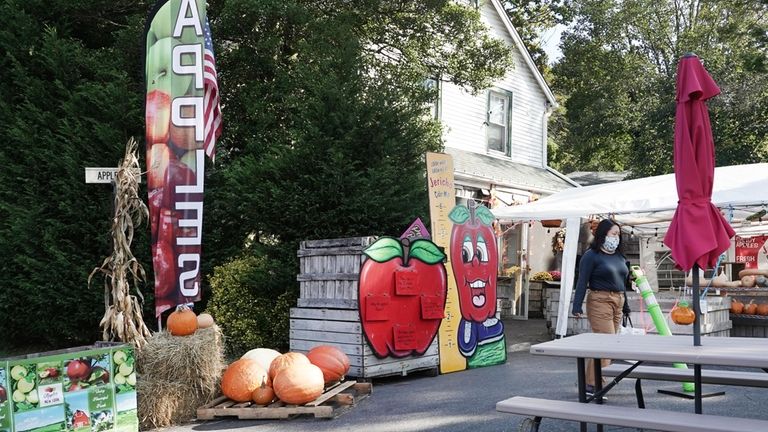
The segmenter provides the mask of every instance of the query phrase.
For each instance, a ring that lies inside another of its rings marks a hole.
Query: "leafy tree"
[[[710,106],[718,165],[746,163],[762,160],[768,152],[765,124],[768,117],[768,105],[765,98],[768,73],[766,66],[766,32],[768,28],[768,2],[721,1],[715,2],[689,0],[659,2],[647,0],[620,1],[604,0],[570,1],[568,18],[574,23],[564,35],[562,44],[563,58],[554,68],[556,90],[565,94],[567,130],[562,141],[556,143],[557,159],[553,163],[562,169],[631,170],[635,177],[672,172],[672,134],[674,119],[675,76],[678,59],[687,52],[697,53],[722,89],[722,94],[711,101]]]
[[[217,249],[246,248],[246,254],[289,267],[291,277],[266,277],[246,289],[268,311],[263,299],[273,299],[280,293],[296,294],[297,251],[300,240],[400,233],[414,218],[428,216],[424,152],[441,150],[439,124],[429,116],[429,103],[434,103],[436,92],[423,84],[426,78],[449,80],[476,90],[487,86],[510,67],[510,53],[502,42],[488,37],[476,11],[447,0],[431,0],[422,2],[371,0],[363,2],[298,0],[230,0],[211,3],[221,84],[226,112],[237,119],[227,125],[220,151],[221,160],[212,177],[209,200],[227,206],[209,208],[208,219],[217,221]],[[211,305],[221,310],[223,291],[214,291]],[[229,264],[232,270],[246,258]],[[228,323],[233,329],[244,323]]]
[[[4,72],[0,75],[0,113],[3,119],[0,129],[0,138],[4,144],[0,150],[0,251],[0,345],[44,345],[56,347],[93,342],[97,339],[99,317],[104,313],[101,292],[87,290],[87,276],[109,251],[110,191],[102,185],[86,185],[83,181],[83,168],[87,166],[115,166],[121,157],[127,137],[141,131],[142,101],[130,72],[136,65],[115,48],[126,42],[123,38],[136,15],[145,13],[139,4],[89,1],[27,1],[7,0],[0,5],[0,66]]]
[[[211,275],[218,264],[247,262],[248,254],[280,269],[273,276],[254,279],[260,293],[285,300],[295,293],[296,253],[298,241],[309,238],[398,233],[415,217],[427,214],[423,152],[441,149],[439,125],[426,114],[437,94],[423,83],[427,77],[453,81],[472,89],[484,88],[511,67],[510,52],[502,42],[488,37],[476,11],[447,0],[407,1],[211,0],[208,8],[216,46],[225,128],[216,163],[206,174],[204,274]],[[143,136],[143,30],[146,14],[154,2],[136,2],[9,0],[0,4],[0,67],[0,112],[3,116],[0,185],[0,343],[59,347],[92,342],[98,338],[98,322],[103,312],[102,291],[87,291],[87,276],[109,251],[109,189],[81,182],[84,166],[113,166],[123,154],[123,145],[129,136]],[[146,230],[133,243],[147,270],[151,269]]]
[[[502,2],[505,11],[540,71],[545,74],[549,74],[548,57],[541,44],[539,36],[542,32],[553,27],[557,24],[562,23],[568,12],[564,0],[507,0]]]

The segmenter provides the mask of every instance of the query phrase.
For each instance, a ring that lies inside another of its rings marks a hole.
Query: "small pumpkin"
[[[695,320],[695,313],[689,306],[688,301],[680,301],[671,311],[671,318],[674,323],[681,325],[688,325],[692,324]]]
[[[267,348],[255,348],[245,353],[241,358],[250,358],[258,361],[263,368],[268,371],[270,370],[270,367],[273,360],[281,355],[281,353],[275,350]]]
[[[267,385],[266,378],[260,386],[255,389],[252,393],[252,401],[259,405],[267,405],[271,403],[275,398],[275,393],[272,387]]]
[[[269,374],[270,379],[274,381],[277,375],[285,368],[295,364],[306,365],[311,364],[308,358],[304,354],[295,352],[288,352],[277,357],[270,363]]]
[[[212,327],[214,324],[214,320],[212,316],[210,314],[206,313],[201,313],[201,314],[197,316],[198,328],[203,329]]]
[[[311,349],[307,355],[310,362],[321,369],[326,384],[334,383],[341,380],[349,370],[350,366],[350,362],[348,356],[337,347],[328,345],[320,345]]]
[[[266,371],[253,359],[239,359],[228,366],[222,377],[221,384],[222,393],[229,398],[238,402],[244,402],[252,400],[253,392],[263,383],[269,384],[270,381]]]
[[[762,316],[768,315],[768,303],[759,303],[756,309],[756,314],[759,315],[764,315]]]
[[[744,304],[737,299],[733,298],[731,302],[730,311],[731,313],[735,314],[739,314],[743,313],[744,305]]]
[[[743,312],[741,313],[749,315],[754,315],[756,314],[757,306],[758,305],[754,304],[754,300],[750,300],[749,304],[744,305]]]
[[[166,326],[171,335],[178,336],[185,336],[193,334],[197,330],[198,326],[197,317],[194,312],[185,305],[179,305],[174,312],[169,315]]]
[[[305,364],[292,364],[282,369],[273,382],[273,388],[278,398],[286,404],[294,404],[299,405],[304,404],[313,400],[320,396],[324,390],[324,380],[322,371],[316,366],[308,362]]]

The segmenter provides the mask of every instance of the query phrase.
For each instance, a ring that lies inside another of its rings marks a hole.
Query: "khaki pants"
[[[624,295],[622,292],[606,291],[597,291],[589,290],[586,303],[586,313],[593,333],[604,333],[613,334],[617,333],[621,324],[622,310],[624,303]],[[594,364],[591,358],[586,363],[586,384],[595,386]],[[610,365],[611,359],[601,359],[601,365],[604,368]],[[605,384],[605,378],[602,383]]]

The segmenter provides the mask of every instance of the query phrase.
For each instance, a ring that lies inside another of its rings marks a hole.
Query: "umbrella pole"
[[[692,269],[692,298],[695,316],[693,332],[694,340],[694,346],[701,346],[700,309],[699,277],[699,266],[695,262]]]

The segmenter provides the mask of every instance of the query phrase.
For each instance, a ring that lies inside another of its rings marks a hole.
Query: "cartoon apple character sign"
[[[459,204],[450,211],[449,217],[454,224],[450,238],[451,265],[458,291],[459,304],[462,317],[459,324],[458,337],[458,345],[460,353],[467,358],[467,364],[469,368],[499,364],[506,361],[506,350],[502,323],[496,316],[497,307],[496,282],[498,262],[498,252],[492,224],[495,218],[488,208],[470,203],[469,207]]]
[[[380,239],[363,251],[368,258],[363,265],[360,274],[358,300],[362,326],[370,346],[376,356],[382,358],[390,356],[399,358],[411,355],[424,355],[438,331],[444,312],[447,290],[447,275],[444,263],[446,256],[438,246],[426,239],[400,239],[385,237]]]

